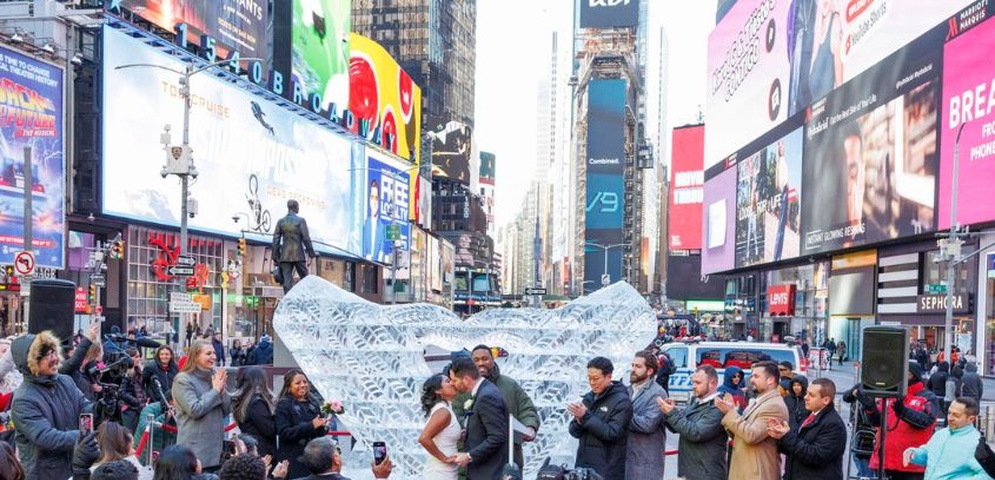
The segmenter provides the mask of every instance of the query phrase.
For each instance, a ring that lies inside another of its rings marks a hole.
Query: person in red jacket
[[[915,362],[909,364],[907,393],[900,401],[891,398],[875,401],[862,392],[858,392],[857,398],[865,409],[871,422],[877,429],[877,437],[869,467],[877,473],[881,462],[879,458],[880,450],[882,409],[888,409],[885,439],[884,466],[886,474],[891,480],[923,480],[925,468],[912,464],[903,465],[903,453],[907,448],[916,447],[928,442],[933,432],[936,418],[937,399],[933,393],[924,387],[921,379],[922,373],[921,367]]]

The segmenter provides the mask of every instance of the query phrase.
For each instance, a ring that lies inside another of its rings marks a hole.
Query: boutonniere
[[[466,400],[463,405],[463,409],[466,411],[470,411],[473,405],[474,401],[475,400],[471,397]]]

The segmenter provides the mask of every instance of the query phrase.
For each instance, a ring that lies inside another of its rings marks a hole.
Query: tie
[[[816,418],[816,414],[812,413],[805,419],[801,425],[801,428],[804,428],[808,426],[814,422]]]

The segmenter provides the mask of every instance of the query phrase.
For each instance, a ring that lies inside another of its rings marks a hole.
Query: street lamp
[[[179,83],[180,87],[179,92],[184,100],[182,143],[180,147],[170,146],[169,126],[167,125],[161,139],[167,154],[167,163],[160,173],[164,178],[171,174],[180,177],[181,185],[180,256],[187,255],[189,177],[197,178],[198,174],[191,155],[192,151],[189,144],[189,121],[191,106],[189,78],[211,68],[242,60],[249,61],[261,61],[262,59],[249,57],[247,58],[235,58],[218,61],[195,69],[192,64],[187,63],[184,70],[180,71],[163,65],[141,63],[116,66],[115,70],[137,67],[159,68],[180,75]]]
[[[602,285],[607,287],[611,282],[610,276],[608,273],[608,251],[613,248],[625,246],[629,244],[621,243],[611,244],[606,246],[593,242],[585,242],[584,247],[592,247],[602,249],[604,254],[604,263],[602,279]]]

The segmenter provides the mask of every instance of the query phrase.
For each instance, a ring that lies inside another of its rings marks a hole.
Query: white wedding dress
[[[433,441],[440,451],[447,456],[453,455],[457,453],[457,442],[459,438],[461,430],[455,414],[448,403],[444,402],[440,402],[434,405],[430,413],[430,417],[435,414],[438,410],[443,409],[447,410],[450,415],[450,422],[444,429],[433,438]],[[456,465],[443,463],[429,453],[424,466],[422,480],[456,480],[458,475]]]

